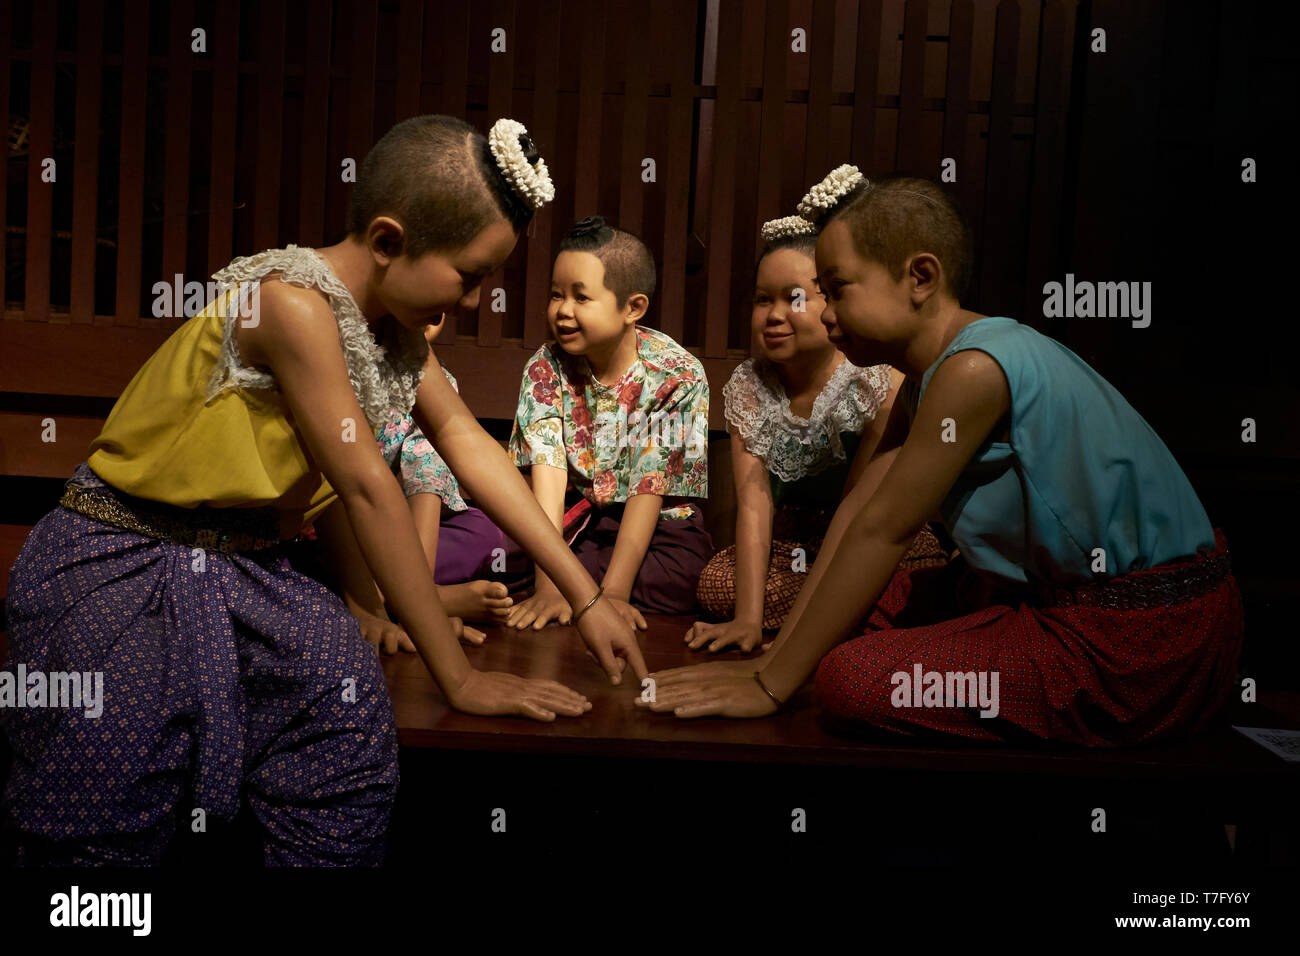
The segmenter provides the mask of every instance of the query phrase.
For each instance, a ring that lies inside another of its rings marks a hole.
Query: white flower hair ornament
[[[539,155],[531,164],[525,154],[523,142],[531,143],[524,125],[512,119],[501,118],[494,123],[488,135],[489,147],[496,163],[508,181],[519,195],[535,210],[554,199],[555,191],[544,161]]]
[[[814,222],[823,214],[834,207],[843,197],[866,179],[855,165],[844,164],[831,171],[821,182],[811,188],[797,207],[799,215],[810,222]]]
[[[800,216],[796,215],[771,220],[763,224],[760,231],[762,240],[767,244],[782,239],[802,235],[815,235],[816,227],[808,220]]]

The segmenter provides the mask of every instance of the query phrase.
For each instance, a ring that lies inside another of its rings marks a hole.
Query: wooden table
[[[588,655],[576,628],[551,625],[539,631],[488,628],[485,644],[465,650],[474,667],[556,680],[590,697],[594,706],[585,716],[544,723],[518,718],[488,718],[463,715],[450,709],[416,654],[387,655],[383,661],[403,747],[693,760],[963,772],[1033,772],[1088,777],[1157,778],[1188,774],[1203,777],[1295,777],[1296,765],[1288,765],[1226,726],[1192,741],[1116,751],[971,745],[958,741],[938,743],[882,734],[870,739],[856,738],[829,726],[814,704],[811,683],[798,692],[787,712],[759,720],[705,719],[685,720],[636,707],[640,689],[629,675],[622,686],[613,687]],[[640,634],[643,653],[651,671],[706,661],[743,658],[737,650],[716,655],[688,650],[682,639],[693,618],[650,616],[648,630]],[[1296,701],[1300,695],[1291,694],[1270,711],[1261,703],[1252,711],[1234,706],[1228,720],[1258,726],[1297,726]]]

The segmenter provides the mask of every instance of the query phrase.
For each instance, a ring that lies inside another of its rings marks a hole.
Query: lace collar
[[[290,245],[234,260],[212,278],[228,284],[259,281],[271,272],[279,272],[280,280],[325,293],[338,324],[340,340],[351,386],[373,431],[388,421],[390,407],[409,413],[413,406],[430,348],[421,330],[406,329],[394,320],[386,322],[377,341],[350,292],[315,249]],[[208,401],[227,388],[245,387],[278,388],[273,377],[264,370],[242,366],[233,327],[238,313],[233,309],[225,321],[221,353],[208,384]]]
[[[774,367],[768,362],[749,359],[739,365],[724,388],[724,414],[732,433],[738,435],[751,453],[763,460],[769,471],[788,483],[818,473],[847,458],[841,435],[845,432],[860,434],[866,422],[872,421],[889,393],[889,366],[860,368],[844,360],[817,396],[807,419],[795,415]]]

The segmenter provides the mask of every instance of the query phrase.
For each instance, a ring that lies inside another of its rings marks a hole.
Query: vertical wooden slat
[[[399,26],[396,83],[396,110],[395,123],[419,114],[422,80],[423,0],[401,0],[399,10]]]
[[[1041,288],[1049,272],[1054,272],[1061,257],[1062,229],[1062,170],[1065,158],[1065,83],[1059,66],[1067,48],[1067,19],[1064,0],[1049,0],[1044,10],[1040,30],[1040,48],[1034,143],[1033,168],[1025,291],[1025,317],[1034,314],[1041,306]]]
[[[1011,226],[1004,215],[997,214],[1006,209],[1014,186],[1011,180],[1013,117],[1018,49],[1019,6],[1016,0],[1004,0],[998,5],[995,27],[994,55],[986,169],[985,211],[982,244],[985,249],[1003,250]],[[986,307],[1004,307],[1002,281],[1007,267],[1003,256],[985,254],[980,275],[980,296]]]
[[[441,6],[444,18],[442,23],[444,43],[442,55],[442,113],[463,118],[466,116],[466,97],[468,78],[469,9],[467,4],[451,4]]]
[[[787,58],[790,54],[789,40],[791,25],[788,19],[788,5],[782,0],[768,0],[765,6],[763,78],[758,155],[757,212],[754,234],[755,254],[761,241],[759,230],[763,221],[785,214],[779,207],[782,166],[782,141],[785,135],[785,113]],[[817,34],[806,24],[797,24],[809,30],[811,55],[816,56]]]
[[[324,215],[327,177],[342,175],[342,157],[330,156],[328,148],[330,68],[331,62],[332,4],[321,4],[317,15],[310,18],[305,26],[303,105],[298,242],[304,245],[314,247],[323,245],[325,232]],[[358,165],[363,157],[353,156]]]
[[[27,321],[47,321],[51,318],[49,298],[53,192],[60,183],[43,181],[44,161],[53,157],[54,86],[57,5],[43,2],[32,9],[31,89],[30,98],[30,134],[28,158],[25,309]]]
[[[234,134],[237,112],[239,37],[239,3],[220,3],[215,6],[215,19],[209,38],[209,48],[212,61],[212,154],[210,163],[209,218],[207,261],[209,274],[221,269],[231,260],[233,252],[235,166],[227,150],[217,145],[229,143]],[[321,192],[313,196],[313,205],[320,207]]]
[[[519,37],[515,29],[515,0],[492,0],[492,28],[504,28],[506,37],[506,48],[504,52],[489,52],[489,122],[494,123],[500,118],[513,116],[514,65]],[[503,314],[492,310],[493,290],[504,285],[505,271],[504,266],[484,280],[479,305],[477,340],[479,347],[496,348],[500,343]],[[506,307],[511,307],[511,298],[507,292]],[[515,302],[517,309],[521,303]]]
[[[895,162],[900,169],[916,172],[920,164],[920,149],[924,86],[928,0],[907,0],[904,17],[903,51]]]
[[[643,19],[645,14],[640,8],[629,5],[621,9],[627,19],[626,28],[629,55],[623,64],[626,71],[625,92],[623,98],[623,113],[620,205],[618,216],[618,226],[640,236],[642,229],[646,191],[658,185],[642,181],[642,162],[646,155],[647,124],[649,84],[649,58],[636,49],[638,37],[643,35],[637,21]]]
[[[830,154],[830,130],[833,60],[832,52],[835,33],[835,0],[814,0],[812,29],[809,48],[811,59],[809,74],[809,94],[804,155],[804,177],[810,184],[815,182],[834,166],[846,161],[839,158],[832,161]],[[782,215],[793,214],[794,210],[782,210]]]
[[[575,195],[575,220],[598,214],[600,160],[602,104],[604,81],[604,44],[606,5],[600,0],[588,0],[587,6],[579,84],[579,110],[578,127],[582,136],[582,144],[577,157]]]
[[[694,111],[694,82],[696,30],[696,5],[690,0],[674,0],[671,12],[677,41],[671,51],[671,70],[669,116],[669,153],[664,175],[666,193],[663,261],[660,302],[660,330],[680,343],[683,335],[685,304],[685,278],[691,167],[691,128]]]
[[[469,8],[464,4],[452,4],[442,6],[444,45],[442,63],[442,113],[462,118],[467,115],[468,53]],[[455,345],[457,333],[457,321],[455,312],[448,312],[439,336],[441,342],[447,345]]]
[[[554,156],[558,146],[556,137],[558,106],[558,75],[561,46],[559,9],[552,14],[548,11],[537,19],[535,74],[533,86],[533,114],[530,131],[543,157]],[[553,228],[554,201],[537,213],[530,228],[527,248],[524,332],[524,344],[531,349],[543,344],[548,334],[546,315],[549,298]],[[552,180],[557,176],[552,160],[548,159]]]
[[[116,299],[115,325],[135,326],[140,324],[140,285],[143,218],[144,162],[145,149],[148,31],[137,26],[148,23],[149,0],[124,0],[124,23],[137,25],[123,29],[121,131],[119,164]]]
[[[254,224],[254,243],[259,251],[279,245],[279,200],[282,138],[284,53],[286,24],[284,0],[262,0],[259,10],[258,91],[258,124]]]
[[[974,178],[969,173],[964,162],[969,118],[973,21],[974,17],[972,0],[954,0],[950,13],[943,136],[943,157],[956,159],[957,177],[954,192],[964,200],[970,196]]]
[[[714,114],[713,159],[708,267],[708,284],[705,315],[705,353],[707,357],[720,358],[726,356],[731,304],[731,279],[737,119],[741,92],[741,68],[740,31],[736,29],[719,30],[718,43],[717,96]],[[743,13],[740,0],[721,0],[720,23],[738,24]]]
[[[373,144],[375,139],[373,126],[376,70],[376,49],[378,22],[377,4],[361,2],[352,5],[352,33],[350,38],[352,52],[349,81],[349,106],[348,141],[350,153],[360,163]]]
[[[868,178],[874,178],[869,162],[875,138],[876,122],[876,98],[878,86],[879,60],[883,12],[881,0],[864,0],[859,5],[856,50],[856,61],[851,144],[852,161],[863,168]],[[810,185],[816,182],[830,170],[809,170],[807,179]]]
[[[70,310],[73,323],[94,323],[97,212],[101,90],[102,84],[103,0],[86,0],[78,7],[78,48],[76,70],[75,168],[73,190],[74,202],[72,226]]]
[[[186,272],[189,216],[189,183],[193,54],[191,50],[191,32],[194,23],[193,0],[174,0],[169,7],[169,49],[167,80],[166,174],[164,186],[162,272],[165,281],[172,281],[173,277]],[[184,316],[177,315],[164,324],[174,327],[184,322]]]

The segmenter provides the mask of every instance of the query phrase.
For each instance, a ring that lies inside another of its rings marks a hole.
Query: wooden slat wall
[[[1048,69],[1073,47],[1076,0],[763,0],[667,0],[662,4],[576,0],[466,2],[341,0],[315,5],[305,22],[288,22],[299,7],[287,0],[202,4],[186,0],[153,9],[148,0],[120,0],[125,25],[120,52],[103,48],[105,0],[38,5],[21,43],[9,43],[16,14],[0,11],[0,121],[7,115],[11,71],[30,64],[32,126],[21,222],[0,189],[0,220],[20,233],[21,281],[11,281],[0,334],[20,321],[47,335],[58,322],[74,322],[90,335],[86,360],[113,354],[113,368],[75,377],[26,341],[23,368],[13,349],[0,349],[0,392],[114,396],[177,320],[155,320],[142,293],[200,260],[210,274],[236,256],[291,242],[319,246],[342,238],[349,186],[339,176],[344,157],[360,160],[389,121],[433,110],[463,116],[483,130],[499,115],[524,121],[550,166],[560,200],[537,216],[506,267],[484,282],[479,312],[443,329],[438,349],[483,417],[509,417],[519,369],[547,334],[545,312],[553,245],[575,217],[599,213],[646,235],[661,271],[652,316],[659,327],[703,357],[722,380],[749,349],[745,278],[752,268],[761,221],[793,212],[789,199],[841,162],[855,162],[875,177],[887,162],[937,178],[944,155],[959,161],[954,193],[974,216],[984,254],[972,304],[1024,296],[1024,275],[1051,272],[1063,250],[1051,241],[1061,222],[1070,87],[1068,70]],[[101,83],[121,82],[121,109],[102,119],[121,128],[117,169],[99,170]],[[57,184],[40,184],[38,156],[57,152],[55,125],[75,141]],[[56,122],[55,68],[76,72],[75,123]],[[51,289],[51,252],[71,233],[71,289]],[[145,133],[158,121],[166,165],[158,183],[146,166]],[[149,15],[167,18],[167,50],[149,49]],[[59,189],[76,191],[68,223],[59,219]],[[507,29],[507,52],[490,53],[492,27]],[[190,28],[207,29],[207,52],[192,53]],[[93,268],[97,252],[116,254],[108,275]],[[791,51],[792,28],[806,31],[808,52]],[[493,289],[505,289],[507,312],[491,312]],[[190,141],[198,123],[214,145],[200,150]],[[640,180],[645,156],[656,160],[656,182]],[[146,337],[124,349],[120,333],[136,329]],[[1009,261],[989,248],[1026,248]],[[76,37],[74,48],[57,50],[58,36]],[[1035,73],[1032,85],[1016,84],[1025,69]],[[151,92],[163,108],[146,117]],[[95,300],[113,305],[96,316]]]

